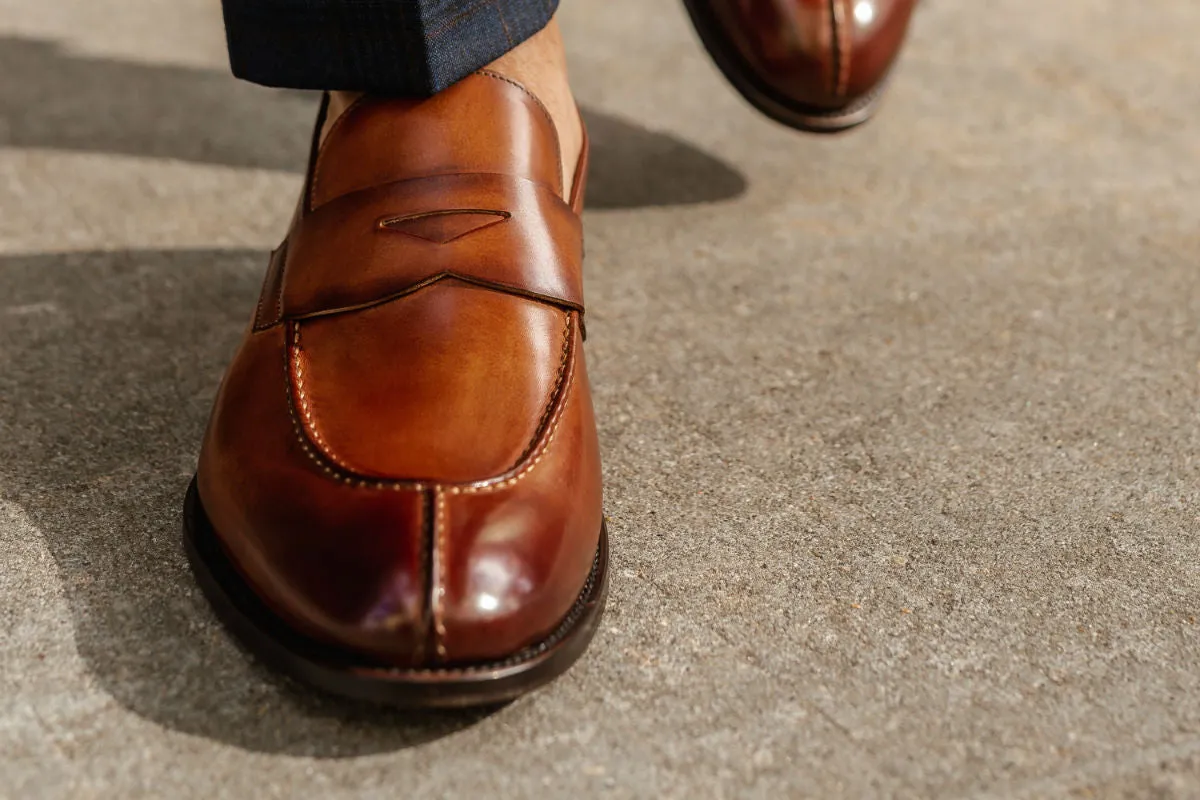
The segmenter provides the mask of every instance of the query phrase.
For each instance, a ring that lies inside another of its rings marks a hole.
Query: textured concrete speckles
[[[118,249],[130,247],[257,247],[270,250],[278,244],[281,226],[285,226],[301,190],[299,176],[208,165],[200,166],[149,159],[93,154],[69,154],[58,151],[0,150],[0,208],[22,208],[22,214],[0,216],[0,253],[29,253]],[[238,196],[241,202],[255,202],[262,213],[248,217],[241,208],[220,204],[219,197]],[[213,205],[212,213],[196,214],[197,206]],[[105,203],[96,203],[97,195],[109,198]]]
[[[173,22],[144,0],[90,7],[0,0],[0,68],[27,80],[0,82],[0,750],[0,796],[27,797],[570,797],[1195,797],[1200,645],[1198,474],[1200,160],[1194,137],[1195,4],[1019,0],[989,9],[927,1],[879,120],[832,140],[797,136],[752,115],[703,56],[676,2],[563,3],[574,80],[597,145],[587,214],[589,359],[604,450],[614,570],[611,605],[590,655],[554,687],[489,714],[415,716],[346,706],[286,683],[249,661],[216,622],[190,578],[178,541],[178,507],[217,381],[255,302],[267,256],[291,210],[306,154],[313,97],[240,86],[221,71],[216,5],[191,1]]]

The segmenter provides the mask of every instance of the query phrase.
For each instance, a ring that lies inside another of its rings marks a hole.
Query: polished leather
[[[480,71],[429,100],[362,99],[338,119],[312,165],[303,200],[286,240],[272,256],[253,321],[222,383],[202,448],[198,477],[200,500],[226,553],[248,585],[286,623],[312,638],[389,666],[419,668],[500,660],[546,637],[569,612],[589,577],[602,526],[600,460],[583,350],[581,201],[586,157],[567,199],[555,127],[541,103],[522,87],[496,74]]]
[[[709,6],[744,65],[753,72],[756,78],[794,105],[829,110],[841,109],[872,93],[885,78],[902,47],[916,0],[693,0]]]

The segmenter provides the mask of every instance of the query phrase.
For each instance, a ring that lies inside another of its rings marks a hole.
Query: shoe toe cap
[[[434,609],[439,657],[451,662],[478,662],[504,658],[545,640],[563,621],[585,587],[599,541],[600,521],[590,513],[571,513],[561,504],[529,502],[536,494],[537,488],[528,497],[455,497],[444,503],[438,528],[443,534],[438,553],[438,585]]]
[[[296,410],[296,387],[289,391],[284,368],[296,359],[283,357],[293,339],[283,328],[254,335],[234,359],[217,402],[200,460],[199,493],[214,528],[243,579],[284,623],[315,640],[396,667],[424,667],[505,659],[554,630],[568,612],[585,583],[596,550],[601,521],[599,452],[576,326],[567,326],[567,343],[552,337],[547,356],[570,355],[558,372],[549,370],[551,412],[541,425],[534,418],[534,438],[514,468],[493,478],[469,483],[356,475],[328,459]],[[464,446],[458,449],[474,459],[478,454]]]
[[[874,90],[886,76],[903,45],[915,0],[770,0],[750,0],[746,2],[714,2],[735,49],[760,81],[798,105],[830,109],[842,108]]]

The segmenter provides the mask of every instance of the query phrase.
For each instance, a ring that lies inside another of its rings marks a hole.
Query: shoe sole
[[[319,690],[350,699],[410,709],[456,708],[502,704],[544,685],[561,675],[581,657],[595,634],[608,595],[608,545],[606,525],[602,525],[598,548],[589,576],[572,608],[548,637],[502,660],[425,669],[391,668],[372,663],[360,655],[318,642],[294,630],[267,608],[236,571],[222,547],[205,513],[193,478],[186,495],[183,518],[183,537],[188,559],[200,587],[221,620],[245,649],[265,664]]]
[[[872,118],[881,102],[887,82],[886,78],[868,93],[842,108],[830,109],[808,106],[794,102],[755,76],[753,69],[731,45],[720,22],[704,0],[684,0],[684,4],[702,43],[723,75],[751,105],[768,117],[784,125],[804,132],[825,134],[838,133],[860,125]]]

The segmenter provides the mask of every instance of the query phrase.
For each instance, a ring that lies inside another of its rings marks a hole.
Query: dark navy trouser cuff
[[[359,91],[404,96],[430,96],[493,61],[542,29],[551,19],[560,0],[222,0],[231,66],[236,77],[268,86],[302,89]]]

